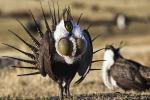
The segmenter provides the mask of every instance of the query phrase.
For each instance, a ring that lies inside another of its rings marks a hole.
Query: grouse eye
[[[73,26],[71,22],[72,21],[65,21],[65,27],[68,32],[72,32],[73,28]]]
[[[63,38],[59,40],[61,41],[58,42],[58,51],[63,55],[67,56],[71,56],[73,49],[73,43],[67,38]]]
[[[83,52],[85,45],[85,43],[83,39],[78,38],[76,39],[77,49],[77,53],[75,54],[79,55]]]

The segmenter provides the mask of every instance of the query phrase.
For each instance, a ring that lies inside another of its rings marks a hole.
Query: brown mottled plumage
[[[121,59],[120,58],[116,60],[114,64],[111,68],[110,70],[110,74],[116,81],[119,87],[120,87],[125,90],[132,90],[130,89],[136,90],[140,90],[138,91],[144,90],[149,88],[149,87],[145,78],[140,72],[140,69],[144,67],[144,66],[141,65],[136,62],[132,61],[133,60]],[[114,71],[117,71],[115,74]]]

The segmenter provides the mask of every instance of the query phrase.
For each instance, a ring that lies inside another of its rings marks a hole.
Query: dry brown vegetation
[[[30,70],[8,69],[0,69],[0,96],[5,97],[9,96],[14,97],[33,98],[37,97],[41,97],[56,96],[58,92],[57,85],[51,80],[47,76],[46,78],[39,75],[27,77],[17,77],[17,74],[24,73],[28,72]],[[103,47],[107,44],[114,43],[117,47],[120,41],[124,41],[126,44],[122,49],[123,56],[127,58],[133,59],[145,65],[150,66],[150,29],[150,25],[141,24],[137,24],[133,23],[129,27],[127,31],[120,31],[113,27],[114,32],[123,33],[121,34],[113,35],[112,36],[110,32],[107,37],[103,34],[101,38],[97,39],[94,43],[95,50]],[[124,12],[129,15],[144,17],[148,16],[150,12],[149,13],[150,4],[149,0],[100,0],[102,1],[96,0],[84,0],[80,1],[66,0],[59,0],[60,7],[63,8],[67,5],[71,5],[73,9],[73,15],[79,16],[80,13],[84,13],[83,17],[87,17],[90,19],[111,19],[112,14],[99,10],[102,8],[111,8],[116,9],[120,12]],[[111,91],[106,88],[103,84],[101,77],[101,71],[93,71],[88,74],[86,78],[80,85],[71,87],[71,93],[74,95],[88,94],[99,93],[113,93],[117,91],[125,93],[119,89],[115,91]],[[28,41],[29,39],[21,27],[16,21],[15,19],[9,18],[0,18],[0,43],[4,42],[12,44],[22,49],[27,50],[27,49],[24,45],[20,44],[19,40],[9,33],[7,30],[11,29],[21,34],[18,34],[23,37]],[[40,9],[40,5],[38,1],[39,0],[0,0],[0,10],[6,14],[11,12],[24,11],[31,9],[36,16]],[[2,56],[7,55],[12,56],[26,57],[11,49],[6,47],[7,46],[0,45],[0,55]],[[91,27],[90,30],[92,37],[98,33],[102,33],[107,28],[98,26],[99,27]],[[94,55],[94,59],[102,59],[103,51],[102,51]],[[137,94],[143,94],[150,95],[149,91],[141,92],[137,92],[131,91],[128,93]],[[82,10],[75,7],[78,5],[72,6],[75,2],[81,3],[83,6]],[[92,65],[93,68],[101,68],[101,62]],[[98,5],[96,6],[100,8],[96,12],[90,9],[94,5]],[[47,1],[43,0],[44,8],[48,11]],[[25,23],[28,19],[20,19]],[[72,83],[78,78],[77,76]],[[138,32],[138,34],[134,33]]]

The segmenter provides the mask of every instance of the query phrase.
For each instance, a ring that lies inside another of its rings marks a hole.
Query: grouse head
[[[115,60],[123,56],[120,54],[120,50],[121,48],[120,47],[116,48],[112,45],[106,45],[105,50],[104,56],[108,58],[113,58],[111,59]]]

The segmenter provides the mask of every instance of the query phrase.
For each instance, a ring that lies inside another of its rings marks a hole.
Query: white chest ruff
[[[64,21],[63,18],[57,26],[56,25],[56,30],[54,31],[54,35],[55,45],[56,51],[62,58],[63,56],[64,61],[68,64],[72,64],[76,61],[80,59],[81,59],[82,54],[86,51],[87,45],[88,44],[86,39],[85,38],[83,31],[84,30],[80,28],[80,26],[73,22],[72,23],[73,27],[72,34],[73,34],[72,36],[68,36],[69,34],[70,33],[66,30]],[[71,43],[72,41],[73,46],[72,50],[73,48],[73,50],[71,54],[72,55],[67,56],[60,53],[58,49],[58,44],[60,40],[60,39],[65,38],[67,37],[68,38]],[[75,55],[77,51],[77,44],[75,38],[79,38],[83,40],[84,40],[85,44],[85,49],[84,47],[83,53],[79,54],[81,55],[75,56]]]
[[[114,89],[112,88],[117,87],[116,81],[113,79],[109,73],[109,71],[111,67],[114,63],[114,58],[113,60],[114,55],[112,51],[111,50],[107,50],[106,52],[105,50],[104,56],[104,60],[107,60],[105,61],[104,62],[102,68],[102,78],[105,85],[106,86],[110,89]]]

